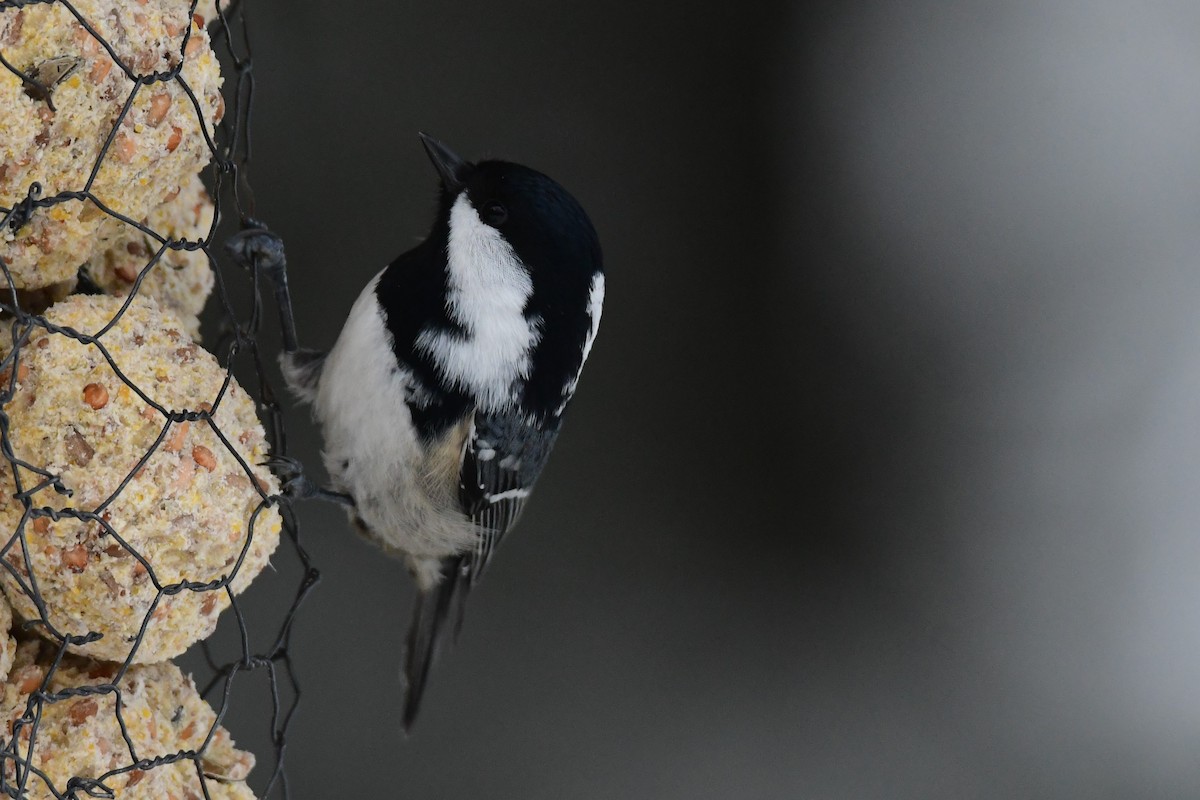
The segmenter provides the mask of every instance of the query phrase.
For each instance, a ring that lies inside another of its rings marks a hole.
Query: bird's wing
[[[465,602],[471,588],[479,578],[499,541],[518,519],[530,492],[547,459],[558,432],[558,420],[545,424],[524,419],[515,414],[484,414],[476,411],[463,444],[459,476],[459,499],[464,512],[477,526],[478,534],[475,550],[442,559],[438,567],[441,574],[437,584],[419,593],[408,635],[405,659],[406,694],[403,720],[405,729],[409,730],[417,713],[428,675],[447,621],[453,620],[455,637],[461,625]]]
[[[559,430],[557,418],[549,423],[527,419],[516,413],[486,414],[477,412],[464,445],[459,475],[459,499],[464,512],[476,525],[479,533],[475,550],[470,556],[470,577],[472,583],[478,580],[499,541],[517,521],[536,480],[544,467]]]

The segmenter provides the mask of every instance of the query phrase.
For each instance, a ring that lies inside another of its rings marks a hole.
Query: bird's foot
[[[303,465],[296,459],[285,456],[272,456],[261,464],[268,466],[280,481],[282,493],[291,500],[319,499],[350,507],[356,506],[353,498],[347,494],[316,485],[304,474]]]
[[[247,227],[230,237],[225,244],[226,250],[234,261],[248,270],[258,266],[274,284],[282,280],[286,282],[286,257],[282,239],[257,221],[249,220]]]
[[[286,256],[282,239],[255,220],[247,219],[242,230],[230,237],[225,244],[226,250],[234,261],[247,270],[260,270],[272,284],[280,317],[283,351],[291,354],[299,349],[288,285]]]

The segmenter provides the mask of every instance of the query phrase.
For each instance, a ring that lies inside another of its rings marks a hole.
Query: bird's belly
[[[352,451],[356,458],[339,458],[340,454],[330,450],[325,454],[326,464],[336,489],[352,495],[356,506],[348,512],[368,536],[396,555],[418,559],[447,557],[473,548],[476,540],[475,527],[459,509],[455,498],[439,488],[422,485],[423,481],[414,480],[421,465],[364,458],[362,448]]]
[[[409,388],[409,373],[399,367],[388,344],[390,339],[374,298],[375,281],[370,283],[352,309],[342,332],[323,367],[314,408],[325,437],[324,461],[335,489],[353,496],[356,506],[352,511],[372,538],[396,554],[417,558],[439,558],[473,548],[476,529],[459,508],[457,492],[459,451],[451,440],[446,446],[427,450],[420,446],[405,399]]]

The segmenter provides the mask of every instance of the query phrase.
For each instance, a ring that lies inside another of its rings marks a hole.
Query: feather
[[[472,582],[478,581],[499,542],[518,520],[536,480],[545,464],[558,433],[559,423],[556,417],[547,423],[523,417],[515,411],[498,413],[476,413],[473,425],[465,443],[459,477],[459,498],[464,511],[476,526],[477,538],[473,557]]]
[[[310,403],[314,401],[327,353],[308,349],[301,349],[294,352],[285,352],[280,355],[280,365],[285,381],[290,389],[301,401]]]
[[[436,657],[449,621],[456,639],[462,624],[467,596],[484,571],[499,541],[515,524],[551,450],[558,431],[558,420],[544,426],[511,413],[485,414],[477,411],[463,446],[459,477],[459,498],[464,512],[477,529],[475,549],[437,561],[423,560],[409,563],[423,589],[419,591],[407,639],[404,669],[406,684],[403,723],[407,731],[415,719],[433,661]]]
[[[454,619],[455,637],[461,625],[466,598],[472,585],[470,555],[443,558],[440,563],[440,580],[433,586],[419,591],[407,639],[404,667],[406,685],[402,725],[407,733],[417,715],[431,666],[437,655],[446,619]]]

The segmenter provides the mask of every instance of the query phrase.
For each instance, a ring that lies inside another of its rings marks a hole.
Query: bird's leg
[[[295,354],[299,348],[287,279],[286,256],[281,238],[256,221],[247,219],[244,228],[226,241],[226,248],[233,260],[245,268],[261,270],[272,283],[281,324],[283,349],[286,354]],[[272,469],[279,479],[284,494],[292,500],[320,499],[351,507],[356,505],[350,495],[315,485],[304,473],[303,467],[298,460],[285,456],[272,456],[262,464]]]
[[[271,456],[262,464],[271,468],[280,480],[283,493],[292,500],[320,499],[349,507],[355,507],[355,501],[350,495],[315,485],[303,472],[303,468],[298,460],[285,456]]]
[[[298,342],[288,285],[286,257],[282,239],[255,220],[247,220],[245,228],[227,239],[226,248],[232,258],[243,267],[249,269],[259,268],[272,283],[281,324],[283,351],[289,355],[298,351]]]

